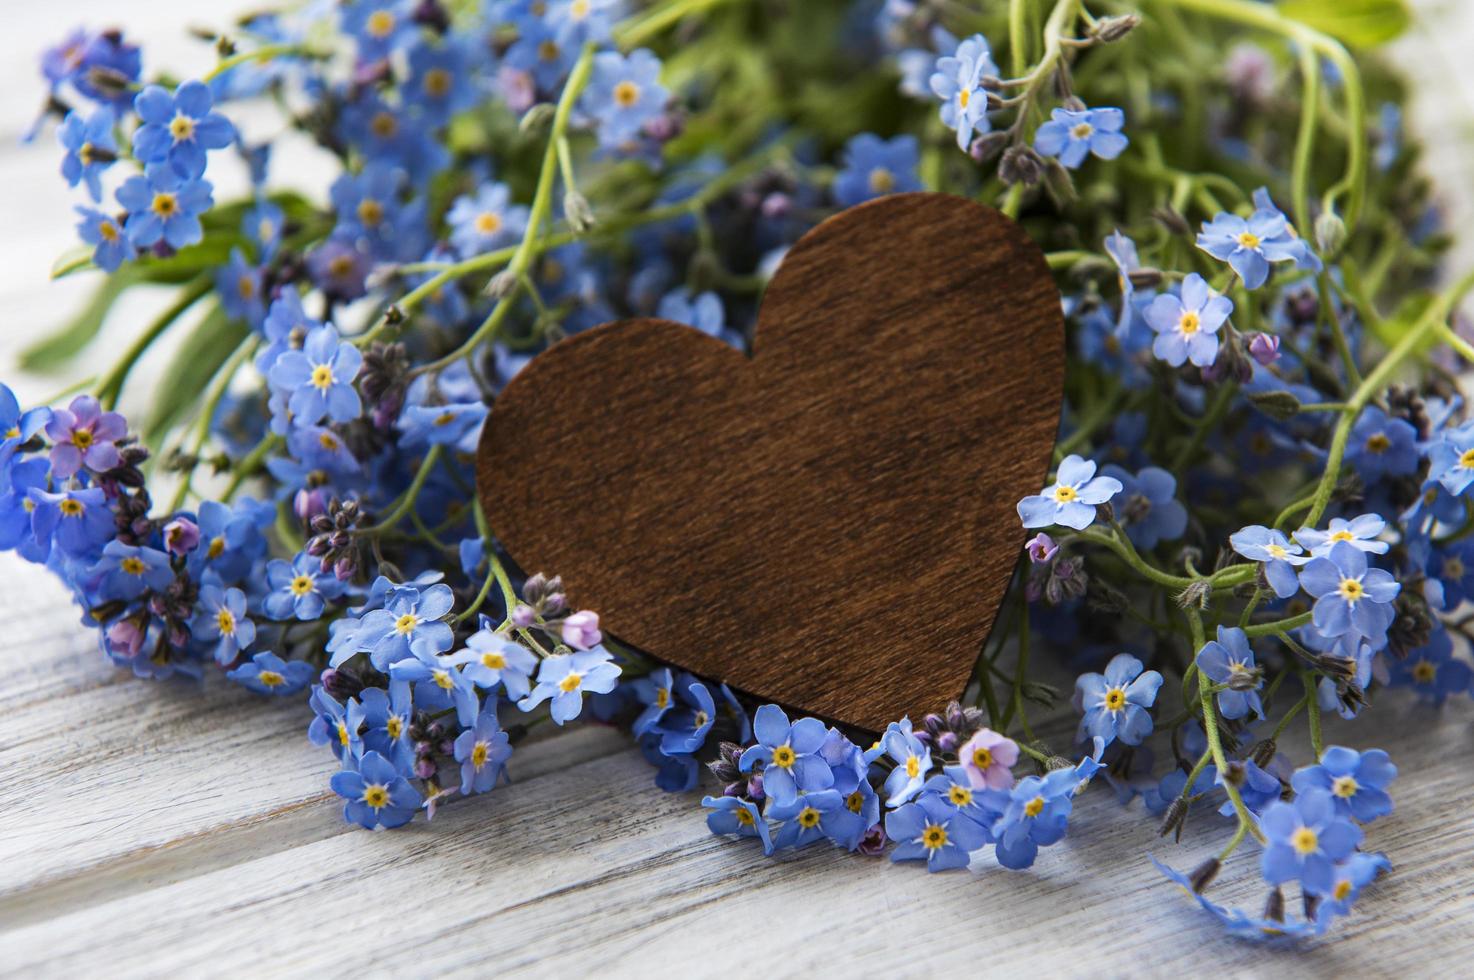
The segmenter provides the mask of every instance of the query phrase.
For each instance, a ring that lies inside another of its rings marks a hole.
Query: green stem
[[[246,479],[258,469],[267,455],[282,443],[283,437],[274,433],[267,433],[248,454],[232,467],[232,476],[221,496],[222,503],[229,503]]]
[[[1282,633],[1306,624],[1312,621],[1313,612],[1308,611],[1295,616],[1269,622],[1247,626],[1243,630],[1248,637],[1260,637]]]
[[[285,55],[302,55],[315,58],[328,56],[325,52],[320,52],[306,45],[291,43],[266,45],[245,52],[241,52],[221,60],[200,79],[205,82],[209,82],[232,68],[251,61],[263,61]]]
[[[1304,671],[1301,675],[1305,691],[1304,701],[1308,720],[1309,733],[1313,751],[1317,760],[1322,757],[1324,750],[1321,726],[1321,712],[1315,688],[1316,682],[1316,677],[1313,671]]]
[[[1401,339],[1364,379],[1353,394],[1333,433],[1326,466],[1316,492],[1306,524],[1316,526],[1326,510],[1337,482],[1350,432],[1360,411],[1381,391],[1396,368],[1417,349],[1427,336],[1442,329],[1452,311],[1474,285],[1474,271],[1458,281],[1453,288],[1440,295],[1408,329]]]
[[[356,533],[362,535],[376,534],[394,527],[412,508],[440,457],[443,447],[440,443],[430,448],[415,475],[411,484],[401,496],[389,513],[376,525],[359,529]]]
[[[1203,713],[1203,727],[1213,759],[1221,776],[1228,772],[1228,760],[1222,745],[1214,699],[1210,691],[1212,684],[1205,674],[1199,672],[1198,677],[1201,709]],[[1240,829],[1247,828],[1261,842],[1265,839],[1248,811],[1237,788],[1225,778],[1223,784],[1238,817]],[[1200,649],[1203,644],[1203,628],[1201,618],[1196,610],[1189,608],[1187,613],[1194,640],[1195,647]]]

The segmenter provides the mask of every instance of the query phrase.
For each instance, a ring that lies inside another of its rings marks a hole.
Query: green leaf
[[[143,427],[144,443],[158,445],[158,437],[173,427],[184,412],[200,398],[212,377],[242,342],[248,340],[249,330],[243,321],[230,319],[219,305],[215,303],[182,343],[155,389],[156,393],[151,411]]]
[[[1281,0],[1277,8],[1281,14],[1338,39],[1351,46],[1367,48],[1378,46],[1394,39],[1408,29],[1412,18],[1404,0]]]
[[[60,279],[75,272],[95,267],[92,260],[94,250],[93,246],[84,243],[67,250],[54,261],[50,276],[52,280]]]
[[[121,270],[106,277],[98,286],[85,306],[72,320],[57,331],[25,349],[19,356],[19,365],[24,371],[43,372],[55,370],[67,364],[97,335],[110,308],[119,295],[137,281],[129,270]]]

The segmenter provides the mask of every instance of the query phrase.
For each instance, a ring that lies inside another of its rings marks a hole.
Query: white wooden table
[[[1188,868],[1223,840],[1209,820],[1196,822],[1179,849],[1157,840],[1154,821],[1096,789],[1080,800],[1067,840],[1043,852],[1033,871],[1010,874],[981,856],[970,872],[936,875],[818,847],[778,860],[707,834],[697,793],[670,796],[653,788],[651,771],[621,734],[585,726],[521,747],[512,761],[516,783],[400,832],[372,834],[345,825],[326,782],[335,762],[303,737],[309,714],[298,698],[269,703],[215,677],[203,685],[140,682],[106,664],[59,584],[12,555],[0,557],[0,929],[0,973],[13,975],[287,973],[461,973],[673,975],[927,975],[946,966],[991,973],[1161,975],[1200,969],[1247,975],[1285,969],[1351,975],[1467,975],[1474,934],[1474,718],[1466,703],[1441,715],[1392,694],[1347,739],[1388,749],[1405,774],[1393,787],[1398,812],[1371,828],[1369,845],[1388,852],[1397,866],[1330,940],[1308,944],[1300,956],[1230,939],[1151,869],[1145,850]],[[208,55],[179,38],[180,1],[39,4],[8,25],[0,67],[0,261],[0,369],[26,397],[39,397],[58,385],[45,379],[17,379],[4,365],[24,340],[78,300],[76,290],[44,283],[51,258],[71,242],[53,146],[22,151],[12,139],[31,107],[33,50],[75,22],[136,24],[149,43],[150,64],[201,65]],[[1258,905],[1262,897],[1248,849],[1213,892],[1222,901]],[[1072,721],[1061,717],[1043,728],[1062,747]],[[111,327],[122,337],[137,321]]]

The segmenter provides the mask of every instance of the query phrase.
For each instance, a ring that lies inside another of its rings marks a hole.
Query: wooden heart
[[[478,451],[478,489],[493,530],[522,569],[560,573],[573,603],[598,611],[608,633],[650,655],[794,709],[873,730],[907,713],[916,718],[961,695],[997,612],[1024,539],[1014,503],[1043,485],[1061,411],[1064,358],[1060,297],[1043,256],[1020,228],[996,210],[952,196],[918,193],[888,197],[847,210],[812,229],[787,253],[763,300],[751,358],[688,326],[650,318],[609,323],[557,343],[530,363],[496,400]]]

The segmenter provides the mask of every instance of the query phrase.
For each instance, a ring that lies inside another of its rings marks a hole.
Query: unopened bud
[[[1140,267],[1127,273],[1128,278],[1133,286],[1140,289],[1154,289],[1160,286],[1163,280],[1163,274],[1160,269],[1152,267]]]
[[[1007,145],[1010,137],[1006,131],[998,130],[981,135],[973,140],[969,148],[969,154],[974,161],[981,164],[990,160],[1002,152]]]
[[[1249,402],[1262,413],[1278,421],[1288,420],[1298,414],[1301,408],[1301,402],[1296,396],[1287,390],[1272,390],[1252,393],[1248,395]]]
[[[1154,209],[1151,213],[1153,218],[1170,233],[1177,236],[1190,236],[1193,232],[1184,215],[1169,206],[1162,206]]]
[[[1334,256],[1345,243],[1347,232],[1344,221],[1332,211],[1325,211],[1316,219],[1314,227],[1316,241],[1319,251],[1328,258]]]
[[[1210,857],[1191,872],[1188,877],[1194,892],[1201,895],[1211,884],[1215,879],[1221,867],[1221,861],[1215,857]]]
[[[575,191],[568,191],[565,195],[563,203],[564,215],[575,234],[582,235],[591,230],[596,225],[596,219],[588,201],[583,195]]]
[[[1140,17],[1134,13],[1125,14],[1100,18],[1090,30],[1090,35],[1104,43],[1114,43],[1124,38],[1140,24]]]
[[[1028,187],[1037,183],[1043,171],[1043,161],[1033,149],[1025,145],[1016,145],[1011,147],[1003,154],[998,171],[1000,179],[1006,184],[1011,185],[1021,183]]]
[[[519,123],[519,129],[523,134],[535,133],[551,123],[555,112],[554,106],[549,103],[539,103],[526,110]]]

